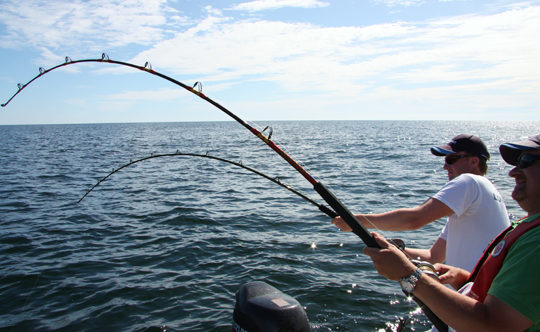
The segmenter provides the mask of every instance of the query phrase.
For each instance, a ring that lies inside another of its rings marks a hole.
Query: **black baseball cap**
[[[513,143],[505,143],[500,146],[499,150],[504,161],[511,165],[516,166],[518,165],[518,159],[521,154],[523,150],[535,150],[540,149],[540,135],[536,135],[524,141]]]
[[[486,160],[490,160],[490,155],[488,151],[486,146],[480,138],[476,136],[467,134],[462,134],[453,138],[448,144],[441,146],[435,146],[430,149],[432,153],[437,156],[443,156],[459,152],[466,152]]]

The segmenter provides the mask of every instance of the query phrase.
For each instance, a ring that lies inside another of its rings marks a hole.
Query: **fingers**
[[[332,224],[336,225],[338,227],[343,231],[348,232],[352,231],[352,229],[341,217],[337,217],[332,220]]]
[[[377,244],[382,248],[380,249],[385,249],[389,248],[391,244],[381,235],[375,232],[373,232],[371,233]]]
[[[448,284],[453,282],[454,281],[455,281],[456,276],[455,274],[449,266],[442,264],[437,263],[434,266],[439,276],[439,281],[444,284]]]
[[[368,247],[364,247],[363,252],[365,254],[369,256],[373,259],[374,255],[378,254],[381,250],[389,248],[390,244],[383,236],[375,232],[372,232],[371,234],[376,242],[379,246],[381,248]]]
[[[370,257],[373,262],[378,273],[390,280],[398,280],[403,277],[411,275],[416,270],[416,266],[410,262],[403,252],[402,252],[396,247],[392,245],[381,235],[375,232],[371,233],[374,239],[381,248],[364,247],[363,252]]]
[[[444,264],[438,263],[436,263],[433,265],[437,273],[442,274],[448,271],[448,266]]]

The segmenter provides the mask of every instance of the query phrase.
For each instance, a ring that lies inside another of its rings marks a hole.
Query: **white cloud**
[[[45,47],[39,47],[37,48],[41,50],[41,53],[42,61],[39,62],[51,66],[56,65],[65,61],[65,57],[60,56],[56,54],[47,48]]]
[[[160,89],[162,90],[134,91],[128,91],[121,93],[107,95],[104,100],[111,101],[152,101],[159,100],[159,101],[175,99],[180,98],[185,98],[187,94],[185,89]]]
[[[68,5],[54,0],[49,7],[38,4],[37,0],[27,0],[35,6],[9,2],[6,10],[0,13],[0,18],[7,28],[8,36],[1,39],[2,45],[34,45],[48,62],[61,63],[60,50],[67,49],[89,52],[134,43],[152,45],[130,60],[117,58],[111,51],[112,59],[142,64],[149,60],[156,70],[183,80],[202,81],[206,91],[241,91],[245,87],[263,82],[285,93],[272,102],[259,105],[260,110],[273,106],[310,112],[340,104],[341,109],[356,111],[352,105],[398,108],[403,104],[413,105],[419,109],[432,107],[434,103],[448,109],[465,109],[475,103],[483,108],[533,104],[538,105],[540,83],[540,39],[540,6],[515,5],[506,11],[487,15],[470,15],[414,22],[381,23],[362,27],[356,26],[324,27],[308,23],[298,23],[226,17],[221,10],[208,6],[204,7],[207,16],[197,22],[168,7],[166,0],[154,0],[147,3],[106,0],[91,3],[76,0]],[[178,99],[186,94],[181,90],[150,91],[117,93],[105,98],[103,108],[130,107],[133,101]],[[238,5],[250,11],[274,8],[272,4],[289,5],[325,4],[318,1],[254,1]],[[122,72],[122,68],[99,69],[109,72]],[[35,10],[45,10],[39,16]],[[164,28],[176,30],[170,34]],[[78,54],[70,54],[75,60]]]
[[[187,20],[177,14],[175,10],[166,5],[167,0],[114,0],[84,1],[80,0],[72,1],[52,0],[45,2],[37,0],[3,0],[0,20],[6,27],[7,34],[0,38],[0,46],[11,48],[25,46],[54,48],[84,45],[84,50],[102,50],[109,47],[116,47],[131,44],[149,45],[156,41],[163,40],[167,33],[162,27],[168,23],[167,16],[171,16],[174,23],[178,24]]]
[[[380,3],[382,3],[390,7],[397,6],[403,6],[420,5],[426,2],[423,0],[375,0],[375,2]],[[445,0],[447,1],[452,1],[450,0]],[[440,0],[443,1],[445,1],[444,0]]]
[[[287,7],[314,8],[329,6],[329,3],[315,0],[258,0],[256,1],[246,2],[234,6],[228,9],[235,10],[243,10],[251,12],[261,11],[265,10],[276,9]]]
[[[222,15],[222,11],[213,7],[209,5],[204,8],[207,13],[214,15],[220,16]]]
[[[167,68],[175,73],[200,75],[207,82],[216,82],[262,80],[273,82],[290,91],[311,90],[346,90],[356,93],[366,85],[380,85],[399,86],[400,90],[406,84],[421,84],[451,82],[486,80],[493,80],[504,86],[506,78],[513,77],[527,82],[540,79],[539,65],[536,59],[540,56],[540,43],[536,35],[540,28],[540,7],[530,7],[522,10],[514,10],[490,16],[464,16],[423,23],[405,23],[379,24],[366,27],[321,27],[309,24],[251,20],[229,21],[223,17],[209,17],[194,27],[178,34],[174,38],[158,43],[151,49],[141,53],[133,60],[140,64],[151,58],[154,68]]]

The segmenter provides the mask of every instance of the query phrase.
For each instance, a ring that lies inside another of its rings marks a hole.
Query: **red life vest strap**
[[[531,229],[540,225],[540,217],[528,222],[523,222],[516,226],[512,225],[500,234],[488,247],[485,251],[482,257],[471,274],[468,281],[474,281],[470,295],[475,299],[481,302],[484,301],[494,279],[501,269],[504,259],[512,245],[524,234]]]

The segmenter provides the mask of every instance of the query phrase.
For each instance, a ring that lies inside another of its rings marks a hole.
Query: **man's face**
[[[540,160],[535,160],[532,165],[523,169],[518,165],[509,172],[509,176],[514,178],[516,183],[515,187],[512,193],[512,197],[521,207],[524,210],[531,215],[540,212]],[[520,155],[529,154],[540,155],[540,150],[529,150],[524,152]]]
[[[448,174],[449,180],[451,180],[462,174],[467,173],[473,173],[474,167],[478,165],[479,158],[469,154],[465,152],[457,152],[459,153],[450,154],[445,157],[445,163],[443,169],[447,170]]]

